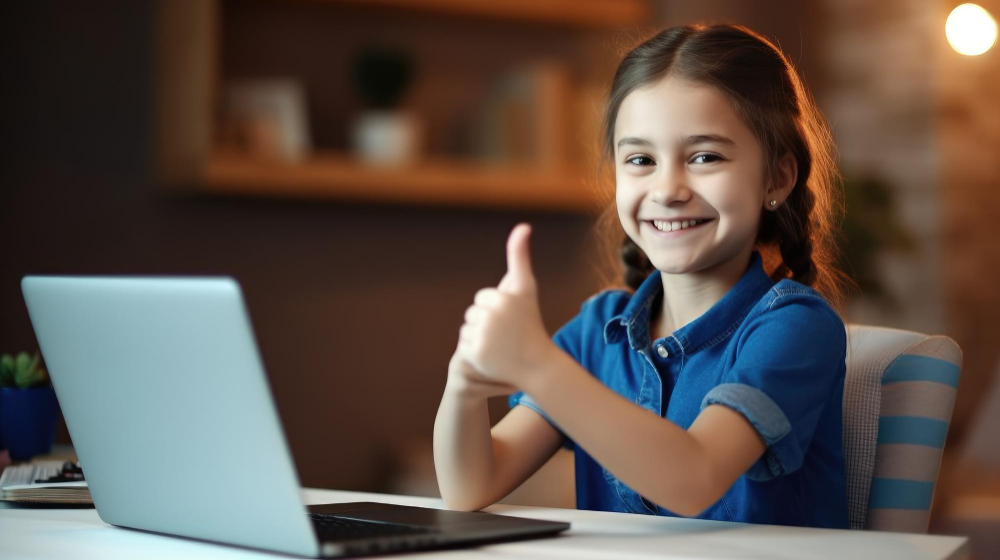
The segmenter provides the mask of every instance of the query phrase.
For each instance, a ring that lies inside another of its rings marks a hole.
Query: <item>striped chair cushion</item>
[[[847,374],[844,399],[844,440],[850,523],[852,528],[914,532],[926,532],[934,489],[956,393],[962,359],[959,347],[951,338],[882,328],[850,325],[848,329],[849,345]]]

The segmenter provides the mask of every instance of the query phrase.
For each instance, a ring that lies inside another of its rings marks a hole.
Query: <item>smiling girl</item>
[[[846,528],[848,524],[841,435],[846,336],[843,322],[829,302],[841,301],[843,275],[833,267],[836,178],[830,131],[793,67],[773,44],[746,28],[725,25],[670,27],[627,53],[613,78],[605,116],[604,148],[615,167],[617,216],[624,232],[625,281],[633,290],[605,290],[584,302],[579,313],[550,339],[542,322],[528,248],[529,225],[516,226],[508,241],[508,271],[497,287],[480,290],[466,313],[435,424],[434,455],[441,495],[449,508],[472,510],[488,506],[515,489],[564,445],[574,450],[578,508],[735,521]],[[510,393],[511,410],[491,431],[486,398]]]

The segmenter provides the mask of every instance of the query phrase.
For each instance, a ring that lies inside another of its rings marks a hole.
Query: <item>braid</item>
[[[798,196],[790,197],[789,203],[779,213],[778,219],[779,231],[779,249],[785,270],[790,274],[792,279],[806,285],[814,285],[817,278],[817,268],[813,258],[813,246],[811,220],[801,218],[810,215],[815,205],[815,198],[807,185],[801,185],[794,191]]]
[[[626,235],[623,240],[621,248],[621,256],[624,267],[624,278],[626,285],[635,290],[637,289],[653,270],[654,266],[642,250]]]

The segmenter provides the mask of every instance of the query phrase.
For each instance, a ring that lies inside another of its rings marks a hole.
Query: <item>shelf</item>
[[[546,171],[537,169],[441,160],[424,162],[404,167],[377,167],[362,163],[348,156],[329,154],[318,155],[300,163],[285,163],[256,160],[237,156],[214,154],[202,169],[199,189],[218,194],[358,200],[389,203],[487,207],[499,207],[577,212],[590,212],[598,210],[601,203],[593,187],[595,181],[586,179],[582,173],[570,171]]]
[[[597,48],[593,53],[580,45],[592,34],[595,46],[604,31],[641,25],[653,4],[647,0],[309,0],[226,3],[217,0],[201,2],[157,2],[156,147],[156,176],[164,188],[211,195],[300,198],[494,209],[523,209],[596,214],[608,200],[596,191],[597,177],[582,164],[590,157],[578,147],[579,139],[597,136],[589,120],[595,68],[613,70],[613,55]],[[353,20],[382,22],[382,14],[393,14],[377,31],[419,51],[428,81],[414,103],[438,135],[427,142],[439,148],[425,153],[446,153],[457,143],[453,107],[462,107],[470,116],[487,101],[490,85],[509,76],[503,69],[524,65],[526,53],[538,51],[540,61],[557,60],[580,75],[553,84],[542,78],[531,107],[559,107],[544,111],[545,117],[501,115],[532,123],[542,146],[530,159],[547,162],[536,166],[476,163],[471,160],[431,159],[403,168],[372,167],[340,151],[321,151],[300,163],[273,162],[221,150],[219,127],[226,80],[242,77],[292,76],[310,87],[310,126],[319,145],[345,149],[349,143],[341,130],[357,110],[344,82],[350,71],[349,54],[356,45],[368,43],[369,31],[344,33]],[[440,20],[457,17],[505,23],[479,45],[475,22],[461,21],[452,35],[436,32],[430,36],[404,33],[422,25],[436,31]],[[592,29],[561,34],[527,27],[536,24]],[[480,49],[484,63],[474,56],[455,58],[453,51],[466,45]],[[337,19],[335,10],[299,10],[306,3],[329,6],[355,18]],[[523,49],[509,49],[507,42],[525,31]],[[465,81],[465,71],[479,68]],[[360,17],[361,10],[377,10]]]
[[[600,28],[618,28],[645,24],[650,16],[650,3],[645,0],[417,0],[322,0],[373,7],[382,7],[440,14],[476,17],[486,19],[523,21],[561,25]]]

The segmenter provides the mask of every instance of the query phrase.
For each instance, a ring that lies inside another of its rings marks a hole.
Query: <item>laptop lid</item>
[[[26,276],[21,283],[32,324],[99,515],[108,524],[308,556],[319,555],[318,541],[301,499],[299,484],[254,338],[249,317],[237,282],[230,278],[111,278]]]

